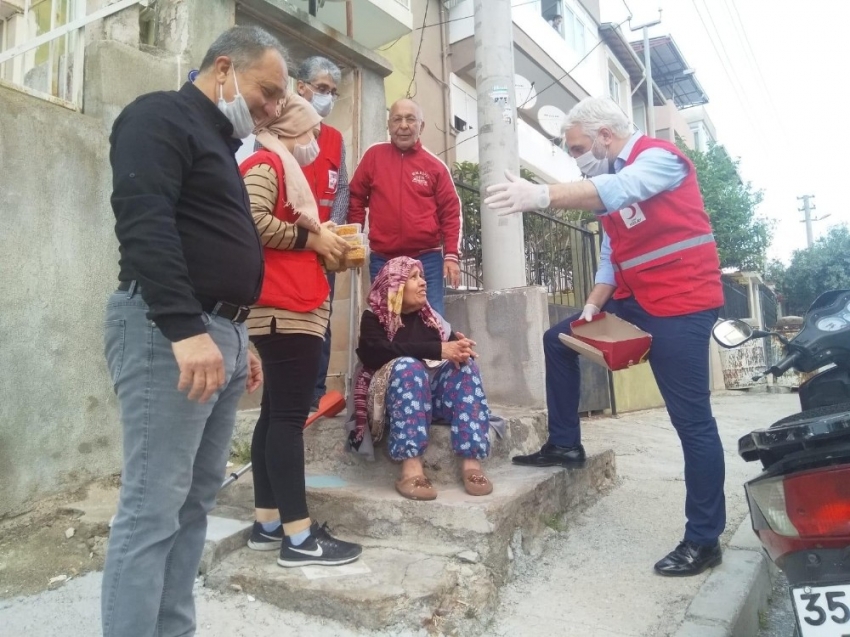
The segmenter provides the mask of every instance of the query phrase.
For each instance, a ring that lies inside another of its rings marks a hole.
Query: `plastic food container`
[[[343,239],[353,246],[358,246],[365,245],[365,235],[361,233],[341,235],[342,240]]]
[[[348,268],[355,268],[364,266],[366,261],[366,246],[356,246],[345,253],[345,263]]]
[[[358,223],[353,224],[348,224],[340,225],[336,226],[333,230],[337,235],[342,236],[358,234],[362,234],[362,225]]]

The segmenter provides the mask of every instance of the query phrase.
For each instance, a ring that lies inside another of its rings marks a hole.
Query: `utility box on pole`
[[[512,33],[511,0],[474,0],[474,37],[476,69],[477,103],[479,130],[478,136],[481,203],[481,220],[483,283],[487,291],[526,286],[523,224],[522,213],[500,216],[483,203],[487,186],[505,181],[505,169],[519,176],[517,116]]]

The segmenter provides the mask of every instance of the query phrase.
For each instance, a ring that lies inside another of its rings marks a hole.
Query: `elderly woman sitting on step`
[[[404,497],[415,500],[434,500],[438,493],[424,473],[422,457],[427,446],[432,415],[449,423],[453,450],[462,460],[462,480],[467,493],[478,497],[492,493],[492,484],[482,470],[480,460],[488,456],[490,447],[489,434],[490,414],[473,348],[475,343],[459,333],[452,333],[449,325],[427,302],[423,265],[419,261],[406,257],[397,257],[387,262],[374,281],[368,297],[369,308],[362,316],[357,353],[363,365],[355,386],[355,427],[350,436],[351,447],[358,448],[368,427],[374,443],[378,442],[387,428],[389,454],[392,459],[401,462],[401,473],[395,488]]]

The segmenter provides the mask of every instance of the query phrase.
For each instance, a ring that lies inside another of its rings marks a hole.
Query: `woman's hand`
[[[329,224],[322,224],[321,230],[317,233],[308,233],[305,247],[315,252],[324,257],[330,257],[338,262],[349,248],[348,242],[344,239],[336,234],[329,228]]]
[[[458,341],[450,341],[442,343],[442,359],[451,361],[458,368],[469,361],[469,359],[477,356],[473,349],[476,343],[457,332]]]

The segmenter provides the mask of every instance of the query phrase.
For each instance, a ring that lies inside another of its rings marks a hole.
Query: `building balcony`
[[[514,70],[517,77],[516,96],[521,163],[547,181],[564,181],[578,176],[574,162],[552,141],[561,139],[558,118],[563,119],[568,111],[584,97],[603,92],[603,64],[607,64],[603,47],[598,47],[588,54],[597,42],[596,24],[577,0],[570,2],[575,15],[583,19],[581,37],[567,38],[565,28],[556,28],[543,17],[540,6],[517,0],[512,12],[513,26]],[[451,4],[449,15],[449,39],[451,46],[451,70],[458,80],[453,87],[452,116],[459,119],[462,127],[476,119],[474,101],[476,85],[473,7],[473,0],[462,0]],[[458,147],[457,155],[459,162],[469,149]],[[573,20],[573,36],[579,23]],[[457,141],[462,141],[464,135],[461,131]]]
[[[413,28],[413,21],[411,7],[411,0],[352,0],[352,9],[351,24],[353,28],[350,37],[366,48],[374,50],[411,32]],[[348,34],[347,2],[343,0],[318,0],[316,18],[328,26],[343,34]],[[289,0],[289,4],[304,12],[308,12],[310,0]]]

